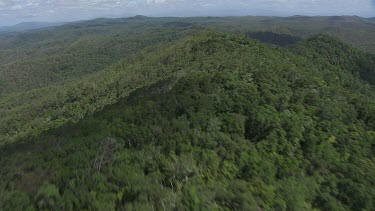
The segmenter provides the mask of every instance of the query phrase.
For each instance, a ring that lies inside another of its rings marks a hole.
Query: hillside
[[[82,61],[77,63],[84,67],[88,65],[95,67],[93,64],[103,67],[107,65],[104,69],[96,68],[98,72],[92,71],[96,69],[87,69],[96,74],[92,74],[83,72],[83,77],[78,77],[70,71],[77,69],[67,69],[71,74],[65,74],[75,80],[64,83],[51,86],[51,81],[48,81],[50,85],[44,88],[33,89],[30,91],[9,94],[0,99],[0,115],[3,119],[0,123],[0,143],[12,142],[24,137],[37,134],[45,130],[64,125],[65,123],[77,121],[87,115],[99,110],[104,106],[110,104],[115,103],[119,97],[125,96],[136,88],[158,80],[162,77],[170,77],[167,75],[161,75],[155,78],[149,77],[143,77],[144,71],[148,71],[148,69],[139,70],[138,63],[146,58],[151,61],[155,61],[155,64],[147,64],[149,69],[154,69],[154,66],[163,66],[158,62],[161,58],[161,55],[168,54],[163,52],[154,52],[155,49],[149,48],[145,52],[141,50],[143,46],[160,44],[157,48],[164,48],[172,43],[171,41],[185,36],[201,29],[197,28],[190,28],[183,30],[171,30],[163,29],[142,32],[143,37],[139,39],[144,41],[130,42],[135,40],[127,35],[121,43],[131,43],[136,47],[129,49],[125,49],[121,51],[124,56],[128,50],[129,59],[134,53],[141,51],[130,63],[125,58],[111,64],[98,60],[90,60],[92,64],[84,59],[85,51],[95,57],[103,58],[103,53],[94,54],[91,48],[84,48],[84,44],[79,49],[83,52],[80,60],[73,59],[73,61]],[[322,52],[314,52],[314,49],[320,48],[303,48],[299,54],[306,54],[308,60],[315,61],[315,65],[319,65],[319,68],[327,68],[336,69],[336,64],[331,61],[330,56],[338,55],[341,58],[350,58],[345,65],[341,66],[342,69],[346,69],[356,74],[362,71],[359,66],[351,70],[348,64],[356,64],[360,63],[370,69],[365,71],[369,74],[370,78],[374,78],[372,73],[374,69],[373,63],[374,59],[371,55],[363,53],[334,39],[325,43],[333,52],[326,53],[324,57],[320,56]],[[71,60],[58,60],[61,62],[56,62],[57,67],[71,65]],[[115,38],[110,37],[106,40],[111,40],[111,43],[117,43]],[[21,88],[29,83],[21,83],[16,87]],[[32,77],[24,77],[27,81],[32,82]],[[116,61],[114,57],[110,57],[110,61]],[[171,72],[175,72],[175,67],[171,67]],[[351,76],[345,76],[348,80],[352,80]],[[42,64],[50,65],[49,61]],[[36,77],[38,80],[43,79],[43,77]],[[137,80],[132,80],[133,77],[138,77]],[[99,42],[97,42],[104,46],[109,46]],[[92,48],[96,42],[92,42]],[[170,55],[176,52],[169,52]],[[76,53],[73,49],[71,53]],[[182,65],[178,63],[173,65]],[[48,76],[47,72],[44,77]],[[15,76],[12,81],[16,80]],[[131,82],[131,85],[126,83]]]
[[[107,68],[115,63],[133,55],[146,47],[176,40],[206,28],[210,28],[220,31],[233,32],[246,35],[274,45],[284,46],[294,44],[301,40],[320,33],[333,35],[363,50],[370,52],[375,52],[375,33],[373,25],[367,19],[346,16],[330,17],[308,17],[298,16],[285,18],[267,17],[212,17],[180,18],[153,18],[142,16],[136,16],[131,18],[109,19],[102,18],[88,21],[75,22],[56,27],[23,32],[0,35],[0,96],[32,90],[32,89],[65,84],[75,80],[80,80],[87,76]]]
[[[146,47],[160,43],[176,40],[202,29],[209,28],[220,31],[233,32],[247,35],[265,42],[283,46],[292,44],[316,34],[326,34],[333,35],[367,52],[375,52],[375,31],[373,25],[366,19],[348,16],[328,17],[308,17],[298,16],[285,18],[267,17],[222,17],[170,18],[153,18],[142,16],[136,16],[131,18],[109,19],[102,18],[88,21],[75,22],[56,27],[23,32],[0,35],[0,96],[58,84],[64,84],[73,80],[79,80],[91,74],[102,70],[141,50]]]
[[[61,28],[36,31],[18,35],[9,40],[3,39],[3,46],[0,39],[0,55],[4,55],[0,63],[0,96],[12,93],[25,91],[57,84],[64,84],[73,80],[79,80],[89,75],[102,70],[128,57],[133,55],[144,48],[160,43],[173,41],[196,31],[195,29],[175,30],[177,29],[153,29],[146,26],[138,31],[133,30],[134,26],[126,26],[122,27],[110,26],[109,30],[104,27],[93,30],[89,28],[77,29],[73,26],[67,25]]]
[[[218,209],[223,210],[374,210],[375,190],[373,183],[375,176],[374,156],[375,150],[375,97],[373,84],[375,58],[329,36],[316,36],[289,48],[268,45],[241,35],[211,31],[204,31],[169,42],[162,42],[138,52],[78,81],[10,95],[0,99],[1,143],[14,142],[0,147],[0,209],[105,210],[123,209],[146,210],[171,210],[175,209],[204,210]]]
[[[324,68],[329,65],[336,66],[348,71],[373,85],[375,85],[375,54],[364,53],[354,48],[349,45],[342,42],[336,38],[324,35],[318,35],[313,37],[306,40],[303,45],[297,45],[295,49],[297,53],[303,54],[309,58],[309,60],[313,61],[322,68]]]

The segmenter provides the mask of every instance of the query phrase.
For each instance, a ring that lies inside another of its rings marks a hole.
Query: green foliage
[[[35,201],[36,201],[38,209],[41,210],[52,210],[57,208],[61,206],[60,203],[61,198],[59,192],[58,188],[55,185],[47,183],[44,183],[39,189],[35,197],[36,197]]]
[[[94,35],[81,29],[71,30],[61,28],[54,30],[50,36],[54,38],[47,45],[45,40],[37,40],[38,45],[27,43],[18,47],[8,48],[2,48],[0,43],[0,51],[6,52],[6,57],[0,61],[0,95],[5,95],[13,92],[17,92],[59,84],[64,84],[79,80],[91,74],[102,71],[114,64],[125,60],[145,48],[158,44],[172,41],[192,33],[196,30],[192,28],[182,30],[168,29],[154,29],[145,27],[138,32],[134,32],[132,27],[124,26],[119,30],[112,29],[104,33],[98,33]],[[65,36],[66,42],[62,43],[60,37],[63,32],[68,34]],[[20,54],[20,51],[30,51],[35,50],[27,55]],[[33,36],[33,33],[25,33],[24,36]],[[42,38],[46,32],[40,31]],[[17,35],[26,40],[23,36]],[[40,45],[43,45],[42,50]]]
[[[49,87],[49,96],[41,97],[47,88],[9,96],[1,100],[1,131],[5,136],[2,141],[18,141],[0,147],[0,210],[15,206],[52,210],[288,210],[373,210],[375,201],[374,130],[374,87],[361,76],[362,67],[371,67],[374,58],[329,39],[313,38],[290,49],[269,46],[243,36],[211,31],[204,31],[175,42],[162,44],[142,51],[134,56],[78,82],[62,86]],[[332,59],[340,59],[339,53],[356,52],[355,57],[335,64]],[[331,55],[321,54],[317,46],[327,46]],[[142,21],[145,17],[138,17],[133,21]],[[351,65],[358,62],[365,66]]]
[[[13,191],[8,193],[2,198],[1,199],[0,208],[3,210],[9,210],[7,211],[16,210],[25,210],[29,211],[34,210],[34,209],[30,202],[29,196],[23,192],[17,191]]]

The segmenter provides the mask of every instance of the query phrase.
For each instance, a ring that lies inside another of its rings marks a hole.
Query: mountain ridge
[[[162,209],[180,209],[267,210],[308,210],[312,209],[345,210],[372,209],[375,198],[373,183],[375,176],[373,162],[375,135],[373,131],[375,115],[375,98],[372,85],[361,79],[354,69],[347,69],[347,61],[335,63],[336,56],[350,52],[361,53],[333,38],[317,36],[289,48],[268,45],[242,35],[210,31],[201,32],[173,41],[146,48],[127,59],[102,72],[98,72],[70,89],[56,88],[62,91],[49,101],[41,102],[42,108],[25,108],[15,120],[22,121],[23,116],[30,116],[30,120],[36,120],[35,113],[42,112],[41,122],[34,121],[21,126],[12,121],[0,126],[13,125],[21,131],[38,128],[33,135],[19,136],[19,141],[0,147],[0,165],[4,167],[0,176],[0,208],[40,209],[137,210]],[[47,109],[60,106],[71,112],[59,117],[60,112]],[[320,46],[330,46],[332,55],[328,57],[320,51]],[[2,102],[0,108],[8,107],[19,112],[13,105]],[[353,61],[361,56],[349,54],[354,57]],[[44,124],[49,121],[56,124]]]
[[[23,22],[10,26],[0,26],[0,32],[15,32],[31,30],[43,29],[44,28],[53,27],[63,25],[66,23],[62,22],[58,22],[54,23],[50,22]]]
[[[137,82],[138,81],[142,84],[149,80],[154,81],[158,78],[163,77],[167,77],[167,75],[161,76],[163,75],[153,73],[148,74],[142,70],[131,70],[133,67],[137,69],[137,63],[147,62],[143,65],[147,65],[151,69],[165,65],[171,65],[168,70],[169,71],[173,72],[182,68],[183,67],[177,66],[184,64],[186,67],[187,62],[191,62],[200,57],[205,57],[204,55],[200,56],[195,53],[193,54],[189,51],[186,52],[186,47],[182,47],[184,52],[182,56],[179,49],[171,50],[164,50],[163,53],[159,52],[154,55],[153,51],[158,51],[153,47],[147,48],[141,52],[137,53],[135,57],[131,58],[127,61],[123,61],[116,64],[104,71],[99,72],[85,79],[85,80],[72,83],[63,88],[65,86],[56,86],[57,89],[68,90],[63,92],[50,90],[53,95],[58,94],[54,97],[50,98],[43,98],[48,101],[41,102],[46,105],[61,105],[56,111],[52,108],[49,108],[45,111],[37,118],[38,112],[30,113],[28,108],[24,108],[24,106],[17,106],[16,102],[21,105],[24,105],[26,101],[28,104],[33,105],[34,98],[40,101],[39,97],[35,97],[44,93],[43,88],[34,92],[36,94],[21,93],[19,96],[15,95],[11,95],[2,99],[3,109],[0,113],[4,118],[11,113],[18,113],[19,117],[5,118],[2,126],[16,124],[15,119],[19,119],[22,116],[34,116],[33,118],[29,119],[36,128],[37,134],[41,132],[40,129],[47,127],[48,129],[53,124],[61,125],[62,122],[66,123],[70,121],[76,121],[98,109],[100,110],[103,106],[114,103],[119,96],[123,96],[122,92],[128,93],[135,88],[134,87],[130,89],[124,87],[129,87],[128,84],[124,83],[124,80],[130,82],[129,80],[119,76],[122,74],[120,70],[126,70],[130,68],[130,76],[138,78],[131,83],[138,87]],[[283,51],[280,51],[273,47],[267,45],[253,39],[251,43],[255,43],[265,49],[274,49],[274,52],[281,55]],[[100,93],[109,92],[100,96],[97,100],[93,100],[98,104],[85,105],[85,101],[89,100],[90,98],[95,99],[98,94],[94,94],[95,92]],[[57,112],[62,117],[55,116],[56,119],[52,122],[48,121],[46,123],[45,119],[51,119],[47,116],[49,112]],[[3,137],[2,142],[10,138],[12,139],[20,135],[14,131]],[[179,62],[171,63],[170,59],[176,57],[176,55],[180,55],[183,59]],[[209,49],[203,50],[204,54],[215,52],[216,47],[212,45]],[[176,43],[178,44],[173,48],[177,48],[188,41],[182,41],[192,39],[188,37]],[[107,89],[104,85],[111,87],[118,87],[115,92],[116,94],[110,91],[103,91]],[[76,111],[70,107],[76,105],[82,106],[82,114],[80,114],[80,108]],[[194,49],[201,49],[205,40],[201,40],[203,43],[194,45]],[[250,43],[249,39],[244,36],[239,36],[244,43]],[[164,48],[172,44],[170,43],[159,44],[160,48]],[[29,110],[39,110],[44,108],[45,106],[40,105],[40,108],[35,107]],[[345,70],[341,73],[346,78],[350,77],[344,72],[349,70],[344,69]],[[301,66],[308,66],[310,63],[306,58],[303,62],[308,63]],[[203,32],[205,34],[215,34],[213,31]],[[69,103],[65,105],[60,99],[68,98],[64,101]],[[147,74],[141,77],[135,77],[140,73]],[[233,63],[237,59],[233,59],[232,65],[236,67],[236,63]],[[228,45],[228,50],[233,48],[232,46]],[[12,110],[5,109],[8,107],[13,107]],[[4,130],[1,132],[6,135],[7,131]],[[320,66],[323,61],[318,60]],[[154,61],[155,63],[151,65],[150,61]],[[88,93],[90,95],[81,95],[84,93]],[[322,60],[326,62],[328,57]],[[326,65],[330,65],[334,66],[328,62]],[[293,55],[286,52],[286,55]],[[23,137],[26,135],[24,134],[19,137]],[[191,46],[188,42],[187,46]],[[162,57],[166,55],[166,59]],[[273,62],[272,58],[269,62]],[[327,67],[319,67],[322,69]],[[25,97],[29,95],[33,97]],[[21,131],[25,132],[28,130],[23,130]],[[344,47],[349,48],[349,45]],[[168,56],[165,54],[169,52]],[[69,98],[74,100],[72,102]],[[61,123],[59,119],[63,120]],[[308,50],[303,52],[309,52]],[[185,56],[191,56],[190,58]],[[296,62],[301,63],[298,61],[293,61]],[[224,35],[216,34],[222,36]],[[28,123],[23,126],[26,126]],[[101,84],[101,86],[97,85]]]

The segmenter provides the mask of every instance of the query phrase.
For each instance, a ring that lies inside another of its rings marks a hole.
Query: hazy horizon
[[[345,15],[350,16],[371,17],[375,16],[375,0],[265,0],[188,0],[83,0],[0,0],[0,26],[9,26],[24,22],[66,22],[91,19],[101,17],[115,18],[120,17],[128,17],[136,15],[141,15],[157,17],[166,16],[182,17],[193,16],[281,16],[281,17],[298,15],[307,16],[341,16]]]

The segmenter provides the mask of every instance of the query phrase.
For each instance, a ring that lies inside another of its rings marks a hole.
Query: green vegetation
[[[0,149],[0,209],[9,210],[184,210],[373,210],[375,205],[375,159],[375,126],[374,57],[326,35],[315,36],[289,48],[268,45],[241,35],[204,31],[183,38],[159,42],[82,79],[15,94],[10,94],[1,99],[0,108],[2,143],[11,142]],[[177,34],[189,34],[200,27],[179,29]],[[134,21],[142,21],[145,17],[136,17]],[[172,27],[183,26],[175,21]]]
[[[57,84],[65,84],[102,70],[115,63],[133,55],[146,47],[160,43],[176,40],[204,28],[210,28],[219,31],[233,32],[248,35],[254,38],[277,45],[286,45],[294,43],[302,38],[306,38],[321,33],[333,35],[368,52],[375,53],[375,32],[373,23],[368,19],[364,19],[357,17],[292,17],[286,18],[264,17],[228,17],[222,18],[218,17],[174,18],[150,18],[142,16],[137,16],[132,18],[112,19],[99,19],[67,24],[62,26],[25,32],[0,34],[0,97],[14,92],[21,92],[36,88],[44,87]]]
[[[61,126],[70,122],[75,122],[90,114],[102,109],[105,105],[113,104],[120,98],[125,96],[137,88],[155,82],[170,75],[155,78],[145,77],[136,68],[148,71],[154,67],[134,67],[127,59],[147,57],[143,52],[152,51],[149,47],[163,48],[170,43],[207,28],[211,28],[217,31],[234,32],[238,34],[258,35],[254,37],[281,46],[294,43],[302,38],[306,38],[317,33],[326,33],[335,35],[349,43],[371,52],[375,42],[373,38],[374,28],[370,20],[356,17],[294,17],[284,18],[262,17],[240,17],[150,18],[142,16],[137,16],[132,18],[114,19],[101,19],[72,23],[57,27],[18,33],[9,33],[0,35],[0,103],[0,144],[12,142],[37,135],[44,131]],[[349,51],[337,57],[350,65],[357,65],[349,68],[354,74],[358,73],[366,80],[373,81],[372,75],[365,75],[371,72],[373,65],[371,55],[362,53],[345,45]],[[341,52],[319,52],[305,49],[309,54],[309,60],[323,58],[315,64],[322,66],[335,64],[318,54],[324,53],[328,56],[337,55]],[[155,51],[146,55],[158,62],[160,51]],[[120,91],[113,94],[114,87]],[[352,52],[361,58],[352,57]],[[175,69],[169,72],[180,72]],[[133,63],[137,63],[139,59],[135,59]],[[349,67],[340,67],[346,70]]]
[[[246,34],[246,35],[251,38],[256,39],[262,42],[280,46],[286,46],[294,44],[302,40],[300,38],[289,35],[283,34],[279,34],[271,32],[250,32]]]
[[[15,43],[12,43],[13,48],[4,48],[3,52],[4,58],[0,63],[0,96],[14,92],[26,91],[31,89],[43,87],[56,84],[65,84],[74,80],[79,80],[88,75],[104,69],[117,62],[124,60],[142,49],[159,43],[172,41],[187,35],[195,31],[195,29],[178,30],[174,29],[166,29],[162,30],[146,28],[139,32],[131,31],[128,29],[123,29],[125,33],[120,33],[117,28],[111,27],[111,31],[104,34],[87,29],[81,30],[64,29],[69,27],[65,26],[49,33],[42,31],[32,32],[27,35],[28,42],[24,41],[24,36],[17,37],[27,44],[18,47]],[[31,39],[34,35],[41,41]],[[42,37],[53,37],[46,40]],[[61,41],[65,38],[68,41]],[[83,33],[77,35],[73,33]],[[40,49],[41,44],[44,47]]]

